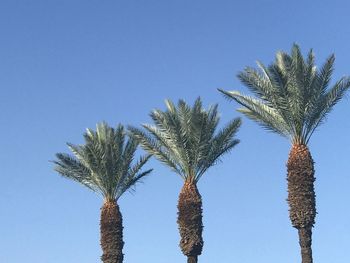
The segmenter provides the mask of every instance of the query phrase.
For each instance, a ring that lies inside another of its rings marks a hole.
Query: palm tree
[[[124,245],[123,238],[123,233],[122,216],[119,209],[118,200],[126,190],[133,190],[133,186],[143,177],[149,174],[153,170],[140,171],[151,155],[143,156],[138,161],[134,162],[134,157],[138,144],[135,139],[131,138],[126,141],[126,135],[123,125],[118,125],[116,129],[109,127],[105,122],[97,125],[96,132],[90,129],[84,134],[85,141],[85,145],[75,145],[67,143],[74,156],[62,153],[56,153],[57,161],[53,161],[55,164],[55,170],[63,176],[78,182],[92,190],[101,194],[105,200],[101,210],[100,231],[103,254],[101,258],[104,263],[123,263],[123,256],[122,250]]]
[[[218,105],[213,106],[206,110],[201,106],[203,105],[199,97],[195,102],[192,108],[182,100],[179,100],[177,107],[169,100],[166,100],[167,111],[153,110],[150,115],[154,122],[154,125],[143,124],[144,130],[132,127],[128,128],[132,135],[138,140],[143,148],[182,177],[184,184],[179,196],[178,207],[178,225],[181,238],[180,242],[180,246],[183,253],[188,259],[187,263],[196,263],[202,251],[203,243],[202,232],[203,228],[202,219],[202,199],[197,187],[197,183],[204,173],[219,160],[222,155],[230,151],[239,141],[233,138],[241,123],[239,118],[235,119],[230,122],[219,132],[215,133],[220,119],[218,115]]]
[[[315,222],[316,210],[314,184],[314,163],[307,144],[315,130],[324,122],[327,115],[338,101],[343,97],[350,85],[350,79],[346,77],[341,78],[332,87],[328,88],[333,70],[334,55],[330,56],[318,71],[315,65],[314,53],[311,49],[306,58],[303,58],[299,46],[294,43],[290,55],[283,52],[277,52],[275,62],[267,67],[258,61],[259,70],[248,67],[237,75],[240,80],[257,98],[240,94],[236,91],[227,91],[219,90],[228,98],[234,100],[245,107],[237,110],[256,122],[266,129],[290,139],[292,146],[287,164],[288,200],[291,223],[298,231],[303,263],[312,263],[312,251],[311,247],[312,237],[312,228]]]

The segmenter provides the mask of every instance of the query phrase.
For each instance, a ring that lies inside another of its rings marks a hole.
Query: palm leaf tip
[[[238,91],[227,91],[220,89],[217,90],[222,93],[224,97],[225,98],[230,101],[233,100],[234,100],[239,103],[239,101],[237,99],[238,96],[241,96],[241,93]]]
[[[218,88],[217,90],[223,94],[225,98],[230,99],[231,99],[230,92],[231,91],[226,91],[222,89]]]

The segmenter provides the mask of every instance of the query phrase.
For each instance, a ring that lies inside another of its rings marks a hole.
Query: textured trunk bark
[[[314,162],[307,146],[302,144],[294,144],[291,149],[287,165],[288,175],[287,179],[288,183],[288,198],[290,218],[293,226],[298,229],[300,248],[301,246],[302,263],[312,263],[312,250],[311,246],[312,240],[312,228],[315,222],[316,211],[316,207],[314,185],[315,178],[314,175]]]
[[[123,255],[122,251],[124,244],[123,239],[123,235],[122,216],[120,212],[119,207],[115,201],[106,201],[102,207],[101,210],[100,231],[101,235],[101,245],[103,253],[100,259],[105,263],[123,263]]]
[[[197,263],[198,261],[198,257],[196,256],[189,256],[187,259],[187,263]]]
[[[311,229],[300,229],[298,230],[299,238],[299,243],[301,248],[302,262],[303,263],[311,263],[313,262],[312,255],[311,242],[312,244],[312,233]]]
[[[183,253],[185,255],[188,257],[188,263],[197,263],[197,257],[201,254],[203,246],[203,242],[202,233],[203,229],[202,218],[202,202],[201,197],[198,191],[196,184],[192,182],[185,182],[179,196],[178,209],[178,219],[177,221],[181,238],[180,242],[180,246]]]

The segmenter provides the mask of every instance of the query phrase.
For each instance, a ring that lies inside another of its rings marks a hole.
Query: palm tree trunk
[[[198,191],[197,187],[195,183],[186,181],[181,191],[179,196],[178,207],[178,219],[177,221],[181,238],[180,242],[180,246],[182,251],[188,258],[187,263],[197,263],[197,257],[201,254],[203,246],[202,229],[203,231],[202,216],[202,203],[201,196]]]
[[[198,261],[198,257],[196,256],[188,256],[187,259],[187,263],[197,263]]]
[[[311,263],[313,262],[312,255],[311,242],[312,244],[312,232],[311,228],[309,229],[308,229],[303,228],[298,230],[299,238],[299,243],[301,248],[302,262],[305,263]]]
[[[312,228],[315,222],[316,211],[316,207],[314,185],[315,178],[314,175],[314,162],[307,146],[303,144],[294,144],[290,152],[287,165],[288,175],[287,179],[288,183],[288,198],[290,218],[293,226],[298,229],[299,241],[302,257],[302,263],[312,263]]]
[[[106,201],[102,207],[101,210],[100,231],[101,235],[101,245],[103,252],[101,259],[104,263],[123,263],[123,255],[122,251],[124,244],[123,239],[123,235],[122,216],[120,212],[119,207],[115,200],[111,201]]]

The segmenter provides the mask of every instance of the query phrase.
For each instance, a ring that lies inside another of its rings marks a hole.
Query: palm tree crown
[[[250,90],[258,99],[249,96],[243,95],[236,91],[226,91],[220,90],[227,98],[232,99],[245,107],[238,110],[251,119],[255,120],[265,128],[288,138],[295,144],[307,144],[314,131],[324,120],[333,107],[344,95],[350,84],[350,78],[344,77],[339,80],[330,88],[328,88],[333,70],[333,66],[335,58],[334,55],[329,56],[323,66],[318,71],[315,65],[314,53],[311,49],[306,59],[303,58],[299,46],[294,44],[290,55],[283,52],[278,52],[274,63],[267,67],[258,61],[259,70],[248,67],[243,71],[239,73],[238,77]]]
[[[107,200],[117,200],[124,192],[132,187],[143,177],[149,174],[153,169],[142,172],[140,170],[150,157],[150,155],[142,156],[139,161],[133,163],[134,157],[138,144],[133,137],[126,141],[126,136],[123,125],[119,124],[116,129],[110,127],[105,123],[97,124],[96,132],[88,128],[84,135],[85,141],[85,145],[75,145],[66,143],[75,156],[63,153],[56,154],[58,161],[53,161],[56,165],[55,170],[63,176],[76,181],[101,194]]]
[[[162,111],[157,109],[152,111],[150,115],[156,125],[143,124],[145,131],[132,127],[129,128],[131,133],[140,143],[143,148],[162,162],[170,167],[185,180],[197,182],[206,170],[216,163],[223,154],[231,150],[239,141],[234,136],[242,122],[239,118],[235,119],[230,122],[221,130],[215,133],[220,119],[218,112],[218,105],[215,105],[206,110],[202,106],[201,98],[197,98],[192,108],[182,100],[179,100],[177,107],[170,100],[166,100],[167,111]]]

